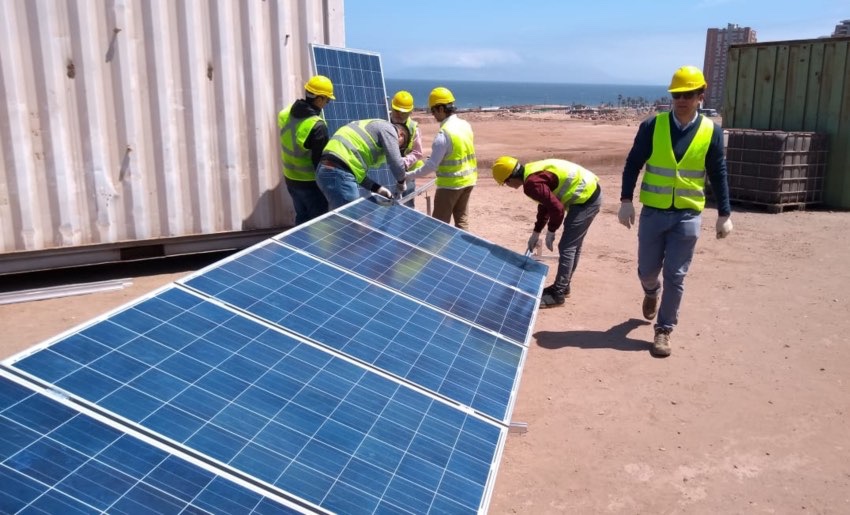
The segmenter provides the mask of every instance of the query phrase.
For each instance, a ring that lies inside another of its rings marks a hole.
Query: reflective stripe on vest
[[[574,163],[557,159],[548,159],[525,164],[523,180],[533,173],[545,170],[555,175],[558,179],[558,185],[553,193],[562,203],[566,207],[572,205],[580,205],[587,201],[595,192],[598,186],[598,177],[588,170]]]
[[[438,166],[436,172],[435,186],[459,189],[477,184],[477,162],[473,145],[473,134],[470,124],[452,115],[443,125],[440,130],[451,142],[451,152],[445,155]]]
[[[365,179],[367,170],[377,168],[386,161],[385,153],[366,130],[367,125],[375,120],[363,120],[352,122],[338,129],[325,147],[325,152],[333,154],[344,162],[352,172],[359,184]]]
[[[662,209],[674,208],[702,211],[705,205],[705,158],[714,132],[714,123],[702,115],[695,134],[681,161],[676,162],[670,135],[670,113],[662,113],[656,116],[653,137],[653,151],[647,162],[640,193],[640,201],[647,206]]]
[[[281,158],[285,177],[298,181],[315,181],[315,168],[313,164],[311,150],[305,148],[304,144],[313,128],[320,119],[317,115],[302,119],[290,117],[291,106],[278,114],[278,126],[280,130]]]

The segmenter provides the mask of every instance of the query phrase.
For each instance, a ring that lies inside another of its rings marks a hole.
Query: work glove
[[[546,247],[549,251],[553,251],[553,245],[556,233],[552,231],[547,231],[547,234],[545,238],[545,243]]]
[[[635,210],[632,201],[627,200],[623,200],[619,209],[618,214],[618,219],[621,224],[628,228],[630,228],[635,222]]]
[[[541,233],[534,231],[529,238],[527,248],[528,252],[534,252],[535,248],[541,245],[539,238]]]
[[[726,237],[732,232],[733,228],[733,224],[729,216],[719,216],[716,223],[716,235],[717,239],[721,239]]]
[[[376,191],[375,193],[387,198],[392,198],[392,192],[387,188],[383,186],[380,186]]]
[[[397,183],[396,188],[396,192],[397,196],[401,197],[406,189],[406,183],[403,179],[402,181]]]

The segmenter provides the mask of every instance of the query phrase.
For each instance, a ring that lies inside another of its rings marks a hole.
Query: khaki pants
[[[468,204],[471,193],[474,186],[470,186],[462,189],[457,189],[437,188],[435,193],[434,204],[432,215],[433,217],[446,223],[451,223],[451,218],[454,217],[454,223],[457,228],[464,230],[468,230]]]

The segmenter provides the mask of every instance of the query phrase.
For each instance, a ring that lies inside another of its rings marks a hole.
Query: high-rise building
[[[850,19],[844,20],[837,24],[833,33],[832,37],[850,36]]]
[[[724,29],[711,28],[707,30],[704,64],[703,70],[708,86],[705,96],[704,108],[722,109],[724,90],[725,86],[728,51],[731,44],[756,43],[756,31],[748,27],[740,27],[736,24],[729,23]]]

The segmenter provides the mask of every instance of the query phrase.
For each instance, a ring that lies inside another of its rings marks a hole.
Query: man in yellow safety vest
[[[391,101],[390,121],[394,123],[400,123],[406,126],[410,135],[409,141],[406,147],[402,150],[403,162],[406,170],[410,170],[415,168],[420,165],[423,155],[421,136],[417,122],[411,118],[411,113],[414,108],[414,100],[412,95],[407,91],[401,90],[394,95]],[[407,181],[403,190],[398,193],[401,196],[409,195],[415,191],[415,180],[411,179]],[[412,197],[404,204],[410,207],[415,207]]]
[[[705,205],[705,179],[707,174],[717,201],[716,237],[725,238],[732,230],[731,214],[722,128],[698,112],[707,84],[701,71],[693,66],[684,66],[675,71],[668,89],[673,98],[672,111],[661,113],[640,125],[631,150],[627,157],[622,176],[621,203],[618,214],[619,222],[629,228],[636,221],[632,195],[641,170],[646,165],[640,189],[640,200],[643,205],[638,232],[638,276],[644,292],[642,307],[643,315],[648,321],[658,317],[654,326],[655,336],[650,351],[654,357],[665,357],[671,354],[670,335],[678,320],[678,313],[684,290],[684,280],[692,260],[701,225],[701,214]]]

